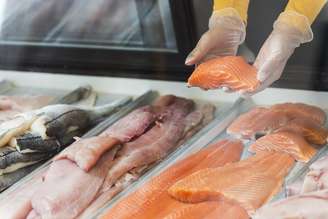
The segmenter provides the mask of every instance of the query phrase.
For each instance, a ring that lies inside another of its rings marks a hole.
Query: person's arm
[[[311,25],[327,1],[328,0],[290,0],[284,12],[281,13],[276,21],[275,20],[273,31],[263,45],[255,61],[254,65],[258,70],[257,78],[261,81],[261,85],[253,94],[264,89],[280,78],[287,62],[290,57],[294,52],[295,49],[304,43],[312,41],[313,35],[311,28]]]
[[[214,4],[213,11],[212,15],[209,21],[209,29],[201,38],[195,48],[188,56],[186,60],[186,65],[191,65],[198,64],[209,59],[221,56],[236,55],[239,45],[245,40],[246,30],[247,13],[249,0],[214,0]]]
[[[249,3],[249,0],[214,0],[214,4],[213,11],[219,11],[226,8],[235,8],[239,15],[246,24],[247,22],[247,15]]]
[[[285,11],[294,11],[307,17],[308,20],[310,24],[312,24],[324,6],[327,1],[328,0],[290,0],[286,7]]]

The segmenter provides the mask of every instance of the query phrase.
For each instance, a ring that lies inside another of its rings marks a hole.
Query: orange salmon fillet
[[[316,149],[311,146],[303,137],[298,134],[291,132],[285,131],[281,131],[283,132],[278,132],[264,136],[258,139],[255,143],[250,146],[249,151],[256,153],[263,151],[274,151],[286,153],[291,155],[295,160],[303,162],[307,162],[316,154]]]
[[[259,83],[256,76],[257,72],[256,68],[246,62],[242,57],[238,56],[227,56],[223,57],[220,57],[209,60],[199,65],[188,79],[189,86],[194,86],[199,87],[206,90],[211,89],[215,89],[219,88],[223,86],[227,87],[234,91],[244,90],[245,91],[254,91],[258,87]]]
[[[171,196],[178,200],[189,203],[197,203],[206,201],[221,200],[227,200],[237,203],[251,214],[274,196],[280,189],[282,185],[284,177],[287,175],[295,160],[287,154],[279,153],[268,153],[266,152],[258,154],[240,162],[228,164],[222,167],[203,169],[188,176],[174,184],[168,191]]]
[[[324,125],[326,120],[326,113],[320,108],[315,106],[302,103],[283,103],[281,104],[277,104],[273,105],[270,109],[277,111],[281,111],[285,112],[292,118],[306,118],[311,119],[321,125]]]
[[[172,208],[172,212],[162,219],[204,219],[202,218],[211,219],[249,219],[249,217],[245,210],[240,207],[241,206],[236,205],[226,202],[205,202],[197,204],[185,204],[185,206],[177,209]],[[155,218],[161,218],[159,217],[152,217]]]
[[[173,211],[184,211],[181,209],[188,207],[196,207],[196,205],[189,205],[178,201],[170,197],[167,192],[168,188],[180,179],[198,170],[210,167],[215,167],[222,166],[227,163],[238,161],[242,152],[243,146],[240,141],[236,141],[222,140],[178,162],[157,176],[152,179],[136,191],[125,198],[108,211],[102,218],[107,219],[113,218],[118,219],[136,219],[163,218],[171,214],[174,214]],[[203,206],[198,210],[190,209],[187,211],[203,211],[203,207],[207,208],[209,206]],[[204,217],[197,217],[200,219]],[[219,205],[216,206],[220,209]]]
[[[321,145],[323,145],[327,143],[328,133],[328,129],[320,125],[312,120],[304,118],[298,118],[288,122],[286,125],[276,130],[276,132],[283,131],[295,132],[296,133],[304,137],[306,141],[312,144]]]
[[[277,111],[273,111],[269,109],[261,107],[257,107],[238,117],[227,129],[227,133],[234,136],[239,137],[246,139],[255,139],[256,134],[268,134],[281,127],[288,123],[290,119],[284,112]]]

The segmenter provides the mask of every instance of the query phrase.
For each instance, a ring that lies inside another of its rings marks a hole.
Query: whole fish
[[[48,151],[56,150],[65,144],[69,144],[73,141],[73,137],[99,122],[100,120],[116,111],[128,102],[130,101],[130,98],[125,98],[122,100],[101,106],[92,108],[86,108],[69,105],[56,105],[48,106],[36,111],[37,118],[33,120],[32,124],[29,127],[30,133],[25,134],[17,138],[12,138],[23,134],[15,135],[10,135],[10,144],[16,147],[18,151],[23,152]]]
[[[86,108],[69,105],[54,105],[45,107],[37,111],[39,116],[37,120],[35,120],[31,126],[31,131],[35,133],[39,133],[43,137],[60,137],[64,135],[68,132],[79,129],[84,129],[91,126],[95,124],[105,117],[108,116],[131,100],[130,98],[126,98],[121,101],[116,101],[112,103],[105,105],[97,107],[91,108]]]
[[[34,153],[24,154],[20,153],[16,150],[10,147],[4,147],[0,149],[0,176],[7,173],[13,172],[26,166],[29,166],[33,164],[46,159],[50,157],[51,154],[47,153]]]

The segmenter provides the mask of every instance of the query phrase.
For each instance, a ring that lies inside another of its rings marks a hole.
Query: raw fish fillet
[[[210,167],[216,167],[221,166],[227,163],[238,161],[240,157],[243,147],[242,142],[235,140],[231,141],[227,140],[222,140],[178,162],[160,174],[144,184],[143,186],[119,202],[105,214],[102,218],[107,219],[113,218],[118,219],[126,219],[133,218],[137,219],[162,218],[169,215],[176,210],[179,211],[183,208],[191,206],[197,206],[197,204],[193,205],[182,203],[170,197],[167,192],[167,189],[177,181],[190,174],[198,170]],[[249,217],[240,217],[240,219],[247,218]],[[218,209],[221,206],[216,205]],[[197,217],[200,219],[204,217]]]
[[[55,160],[68,159],[77,164],[82,170],[88,171],[96,164],[101,155],[119,143],[116,139],[111,138],[107,136],[97,136],[84,139],[78,139],[71,145],[65,149],[58,155],[53,159]]]
[[[299,179],[301,180],[298,180],[288,185],[286,185],[286,193],[287,197],[289,197],[297,195],[301,193],[302,188],[304,179]]]
[[[297,134],[291,132],[281,131],[283,132],[278,132],[264,136],[260,138],[248,148],[250,152],[257,153],[263,151],[274,151],[287,153],[291,155],[296,160],[303,162],[308,162],[315,154],[317,150],[307,143],[303,137]]]
[[[313,163],[310,167],[310,171],[305,176],[301,191],[301,194],[320,190],[327,189],[328,189],[328,156],[326,156],[322,158]]]
[[[246,211],[237,205],[232,204],[227,202],[203,202],[205,203],[194,204],[184,205],[186,206],[176,209],[172,209],[172,213],[169,214],[162,219],[220,219],[248,219],[249,217]]]
[[[39,176],[30,181],[30,182],[19,189],[10,194],[0,201],[0,218],[3,219],[20,219],[24,218],[25,219],[29,213],[32,209],[31,201],[30,201],[35,192],[37,191],[42,182],[42,177],[39,177],[42,175],[39,175]]]
[[[32,210],[28,215],[26,218],[27,219],[43,219],[41,217],[36,211]]]
[[[281,127],[287,124],[290,119],[284,112],[275,111],[262,107],[257,107],[245,113],[240,116],[228,127],[227,132],[228,134],[245,139],[255,139],[256,135],[259,134],[264,135],[268,134],[272,132],[276,129]]]
[[[223,57],[220,57],[209,60],[199,65],[188,79],[188,86],[196,86],[206,90],[211,89],[216,89],[224,86],[229,88],[234,91],[238,91],[242,90],[247,91],[254,91],[259,84],[259,82],[256,77],[257,72],[256,68],[248,64],[242,57],[234,56],[227,56]]]
[[[304,137],[309,143],[318,145],[322,145],[327,143],[328,135],[328,129],[320,125],[316,122],[312,120],[303,118],[298,118],[290,121],[284,126],[278,129],[277,131],[287,131],[294,132]]]
[[[276,104],[271,107],[272,110],[285,112],[292,118],[307,118],[312,120],[316,122],[320,125],[324,125],[326,120],[326,113],[320,108],[315,106],[302,103],[284,103],[280,104]]]
[[[80,214],[94,199],[103,183],[106,176],[107,171],[112,164],[116,151],[112,150],[103,155],[97,164],[90,172],[86,173],[74,163],[67,159],[54,161],[45,175],[43,182],[32,198],[32,204],[33,208],[42,218],[53,219],[74,218]]]
[[[253,218],[254,219],[324,219],[328,218],[328,190],[324,190],[300,195],[291,197],[265,206],[257,211]]]
[[[67,158],[74,162],[76,162],[78,166],[86,171],[90,170],[96,163],[102,154],[114,146],[121,143],[125,143],[136,137],[137,137],[144,133],[147,128],[154,122],[156,118],[155,113],[153,107],[149,106],[145,106],[137,109],[132,112],[118,121],[113,125],[107,129],[100,135],[92,138],[86,139],[82,139],[74,143],[59,154],[55,159],[56,160]]]
[[[114,164],[109,171],[105,182],[103,186],[103,191],[105,191],[111,187],[119,178],[129,171],[135,168],[150,165],[150,164],[163,158],[176,147],[178,143],[184,136],[185,124],[185,118],[193,108],[193,101],[181,98],[179,98],[163,112],[162,120],[157,122],[152,128],[135,140],[124,145],[118,153],[117,157],[115,160]]]
[[[125,175],[115,183],[115,185],[105,192],[100,194],[99,195],[83,212],[81,215],[79,215],[77,219],[87,219],[92,218],[97,210],[98,210],[111,200],[111,199],[125,188],[138,179],[138,176],[135,176],[129,173]]]
[[[154,122],[156,118],[154,110],[152,106],[146,106],[135,110],[115,123],[115,124],[111,126],[100,135],[101,136],[109,136],[118,140],[123,143],[130,141],[131,139],[140,135],[144,133],[144,131],[148,128],[150,124]]]
[[[293,158],[287,154],[277,153],[261,153],[244,160],[236,163],[228,164],[222,167],[203,169],[188,176],[175,183],[168,191],[170,195],[178,200],[189,203],[196,203],[214,200],[228,200],[237,203],[251,214],[274,196],[281,188],[284,178],[288,173],[294,162]]]
[[[302,134],[310,143],[323,144],[326,142],[327,135],[327,130],[321,126],[325,123],[326,116],[324,111],[317,107],[301,103],[285,103],[283,104],[276,104],[269,108],[261,107],[256,107],[238,117],[227,129],[227,133],[239,138],[250,139],[254,139],[258,136],[256,134],[263,135],[269,134],[280,128],[284,128],[284,130],[289,130]]]
[[[120,179],[118,179],[112,187],[104,185],[104,190],[106,191],[100,193],[97,198],[83,213],[79,218],[87,218],[91,216],[93,212],[103,206],[109,201],[118,193],[135,181],[155,163],[159,159],[155,153],[149,157],[147,162],[142,165],[138,166],[138,163],[134,163],[137,167],[136,167],[125,173],[124,169],[120,169],[123,174]],[[176,145],[180,145],[189,138],[202,127],[209,123],[213,118],[215,107],[210,104],[206,104],[202,105],[196,106],[196,110],[190,113],[186,116],[182,122],[184,125],[183,135]],[[125,152],[134,148],[123,147],[120,153],[127,153]],[[152,157],[157,160],[152,163],[148,163],[151,158]],[[161,104],[165,102],[167,103],[168,98],[162,97],[164,98]],[[148,139],[156,142],[157,138],[150,138]],[[136,143],[135,146],[142,150],[142,145],[138,146]],[[153,106],[158,106],[158,102]],[[150,137],[151,135],[146,133],[147,136]],[[160,116],[163,122],[164,118]],[[168,147],[169,144],[166,144],[165,147]],[[138,158],[134,155],[131,155],[135,158]],[[158,145],[162,144],[154,144],[154,146]],[[133,163],[129,165],[131,167]],[[170,101],[172,105],[173,102]],[[126,147],[128,144],[125,144]],[[182,99],[181,98],[180,103]],[[174,106],[177,107],[177,105]]]

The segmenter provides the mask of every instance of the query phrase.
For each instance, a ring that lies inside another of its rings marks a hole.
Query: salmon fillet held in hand
[[[295,160],[303,162],[307,162],[316,154],[316,149],[312,147],[309,143],[307,143],[303,137],[297,134],[292,132],[283,131],[267,135],[258,139],[255,143],[250,146],[249,151],[255,153],[266,151],[273,151],[290,154]]]
[[[234,91],[245,91],[252,92],[258,87],[259,83],[257,79],[257,72],[256,68],[248,64],[242,57],[238,56],[227,56],[225,57],[220,57],[212,59],[201,64],[197,67],[188,80],[188,85],[192,87],[199,87],[206,90],[211,89],[217,89],[223,87],[227,87]]]
[[[222,167],[203,169],[184,178],[173,185],[168,191],[171,196],[178,200],[189,203],[197,203],[206,201],[223,200],[229,200],[237,203],[251,214],[274,196],[280,189],[285,177],[294,163],[293,158],[287,154],[279,153],[268,153],[264,152],[239,162],[228,164]]]

